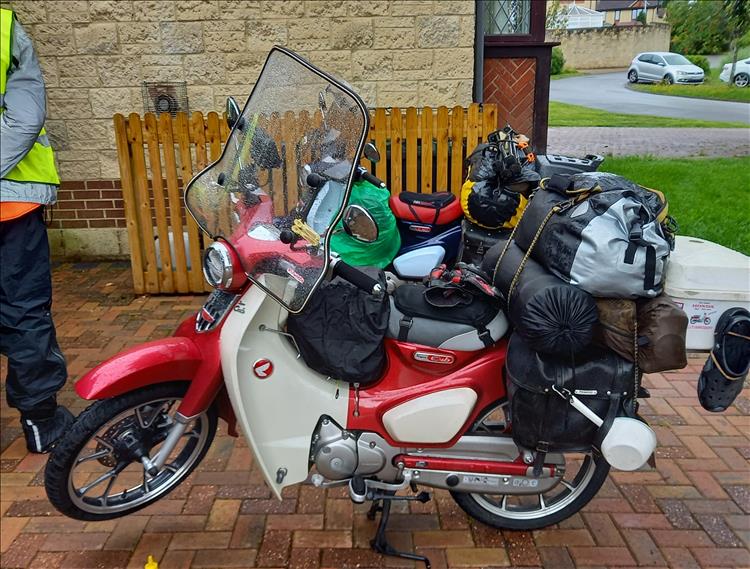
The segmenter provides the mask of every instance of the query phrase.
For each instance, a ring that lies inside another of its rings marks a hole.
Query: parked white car
[[[736,64],[734,76],[732,80],[735,86],[744,88],[750,84],[750,59],[738,60]],[[729,63],[724,65],[721,73],[719,77],[721,81],[729,83],[732,64]]]
[[[637,55],[632,61],[627,76],[630,83],[647,82],[663,82],[669,84],[696,84],[704,82],[704,73],[703,69],[693,64],[681,54],[667,52],[645,52]]]

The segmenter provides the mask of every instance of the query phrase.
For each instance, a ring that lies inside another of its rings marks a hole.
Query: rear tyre
[[[499,529],[532,530],[543,528],[561,522],[579,511],[596,495],[607,477],[610,466],[603,458],[588,454],[579,456],[581,460],[572,460],[566,455],[566,473],[561,482],[545,494],[521,496],[517,495],[463,493],[451,492],[453,499],[471,517],[489,526]],[[472,428],[471,433],[484,435],[509,436],[500,417],[504,417],[503,408],[507,403],[503,402],[480,419]]]
[[[663,79],[663,83],[667,85],[673,85],[675,81],[673,76],[669,74],[667,75],[665,75]]]
[[[638,81],[638,75],[637,71],[633,69],[628,74],[628,81],[633,84],[637,83]]]
[[[148,475],[132,449],[137,447],[148,453],[152,460],[174,422],[173,416],[187,389],[187,383],[164,383],[151,386],[108,399],[95,402],[84,411],[55,447],[45,469],[45,486],[48,497],[54,507],[69,518],[90,521],[102,521],[127,515],[143,508],[164,497],[181,483],[203,459],[214,438],[218,416],[214,405],[193,419],[161,471],[154,476]]]
[[[747,87],[750,82],[750,76],[746,73],[739,73],[735,75],[733,83],[736,87],[743,88]]]

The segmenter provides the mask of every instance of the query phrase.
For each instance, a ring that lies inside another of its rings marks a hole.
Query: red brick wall
[[[56,229],[115,228],[122,228],[126,227],[124,208],[120,180],[90,180],[88,181],[63,181],[58,191],[58,200],[52,211],[52,222],[50,227]]]
[[[515,129],[533,139],[534,103],[536,63],[536,58],[485,58],[484,64],[483,99],[484,103],[496,103],[498,107],[499,126],[504,126],[507,122]]]

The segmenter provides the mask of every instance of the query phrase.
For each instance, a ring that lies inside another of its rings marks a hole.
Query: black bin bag
[[[311,297],[306,307],[298,314],[290,314],[287,321],[287,331],[294,337],[305,363],[317,372],[340,380],[363,384],[375,382],[381,377],[386,364],[386,358],[383,342],[388,326],[390,305],[388,297],[378,298],[362,291],[341,278],[337,278],[324,282]],[[386,285],[383,272],[369,268],[359,268],[378,280],[385,291]]]
[[[569,359],[540,354],[534,351],[515,332],[509,341],[506,373],[512,436],[518,446],[531,450],[560,451],[578,451],[585,452],[598,445],[615,417],[632,415],[633,392],[637,392],[634,365],[608,349],[592,346]],[[603,431],[554,391],[553,387],[560,390],[566,389],[604,420]]]
[[[565,282],[548,272],[531,258],[527,260],[512,291],[507,295],[525,253],[512,241],[498,267],[497,261],[507,242],[503,239],[487,251],[481,268],[488,274],[493,275],[493,284],[507,299],[507,315],[514,327],[516,333],[533,349],[541,353],[566,357],[581,351],[592,342],[595,326],[598,321],[597,307],[593,297],[586,292]]]

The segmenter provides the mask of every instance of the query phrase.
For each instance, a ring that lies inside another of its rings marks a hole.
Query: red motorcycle
[[[469,515],[496,528],[533,529],[555,524],[576,513],[598,492],[610,469],[606,461],[589,453],[547,453],[542,465],[535,465],[535,452],[514,445],[507,422],[504,371],[508,323],[498,308],[478,327],[462,318],[461,307],[443,310],[431,318],[400,303],[398,312],[423,324],[410,329],[407,340],[399,340],[400,330],[390,331],[384,342],[388,362],[382,376],[367,385],[327,376],[308,368],[285,324],[290,314],[299,314],[324,280],[339,276],[372,296],[386,294],[378,281],[331,256],[327,237],[341,219],[352,235],[367,242],[377,236],[377,228],[360,207],[345,208],[353,181],[370,175],[357,165],[366,145],[369,117],[363,101],[348,87],[288,50],[273,48],[243,111],[230,102],[227,110],[232,131],[221,158],[198,174],[186,187],[186,208],[213,242],[206,250],[203,269],[207,280],[215,289],[195,316],[181,323],[173,336],[129,349],[92,369],[74,386],[80,397],[95,402],[83,412],[49,457],[45,483],[50,502],[65,515],[82,520],[105,520],[133,513],[170,493],[202,460],[214,438],[219,417],[235,437],[238,423],[270,488],[279,499],[286,486],[308,482],[320,487],[347,485],[354,502],[373,501],[372,514],[383,511],[373,547],[383,553],[426,561],[420,556],[394,551],[384,536],[392,500],[429,500],[417,487],[445,488]],[[280,166],[280,145],[264,127],[270,117],[296,115],[305,126],[295,145],[298,158],[323,167],[306,175],[297,188],[287,182],[283,194],[260,182],[264,173]]]

